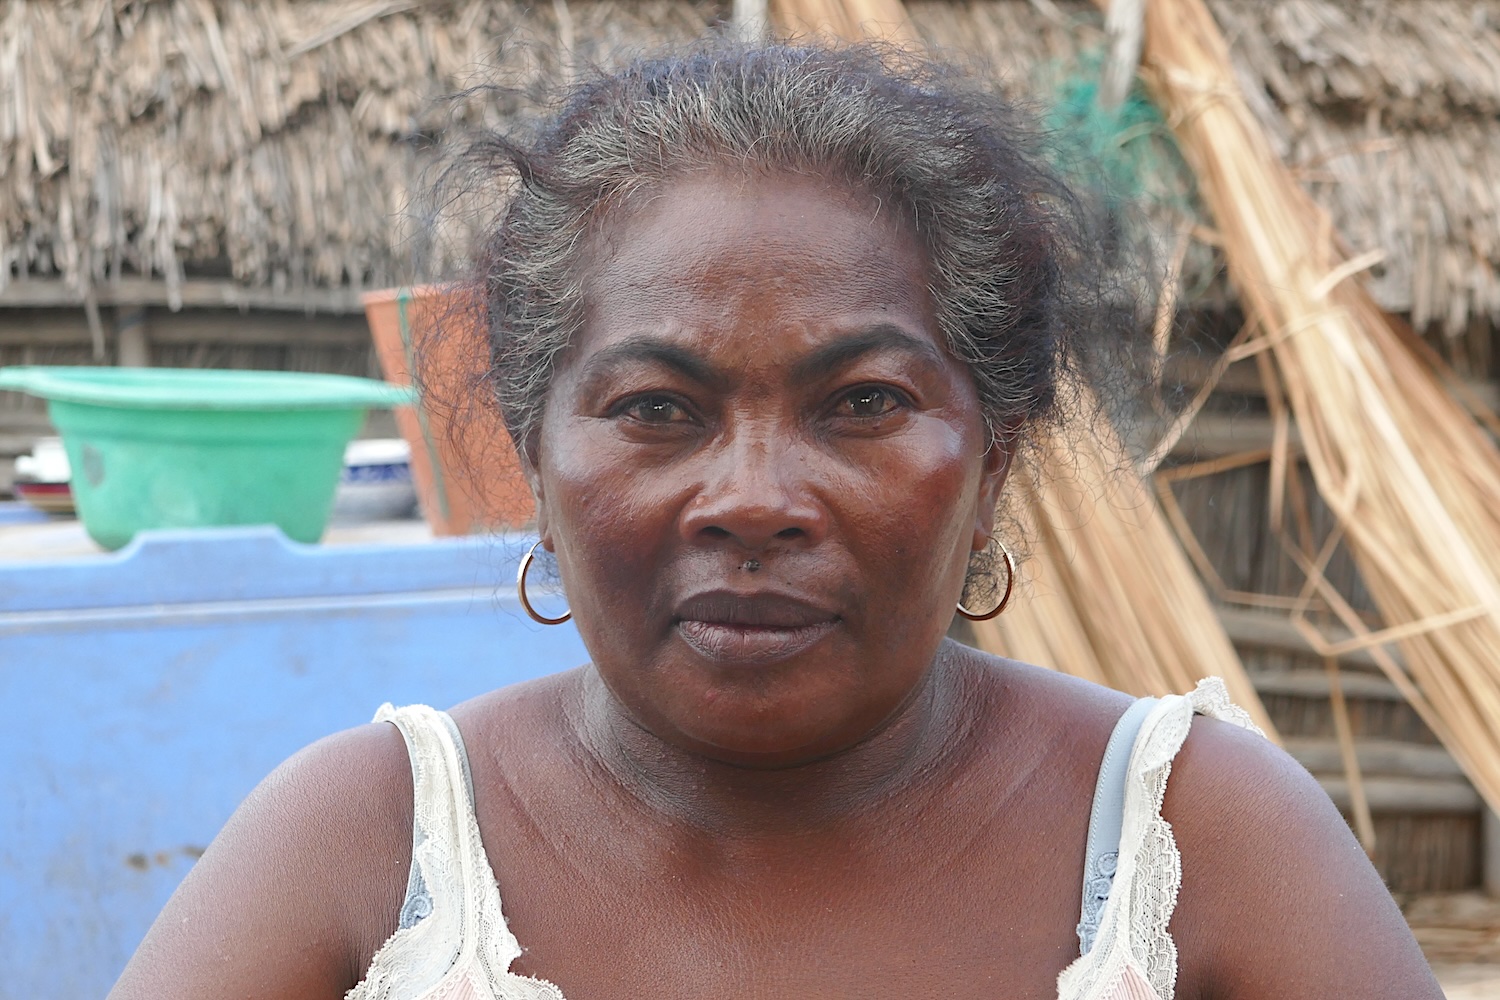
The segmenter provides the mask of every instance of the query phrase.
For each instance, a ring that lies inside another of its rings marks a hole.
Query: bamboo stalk
[[[1145,8],[1144,77],[1175,132],[1220,234],[1231,277],[1274,362],[1280,390],[1298,426],[1314,481],[1334,515],[1387,627],[1366,641],[1397,641],[1408,667],[1410,698],[1431,713],[1434,726],[1491,806],[1500,806],[1500,469],[1500,454],[1358,281],[1358,272],[1379,257],[1375,251],[1345,260],[1328,219],[1277,156],[1239,88],[1224,38],[1203,0],[1155,0]],[[1315,559],[1298,559],[1317,579],[1319,593],[1336,608],[1347,607],[1323,582]]]

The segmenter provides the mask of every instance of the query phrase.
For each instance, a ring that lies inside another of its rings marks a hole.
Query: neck
[[[830,755],[794,766],[762,770],[726,762],[681,748],[642,727],[627,713],[592,670],[584,674],[581,694],[570,716],[584,748],[613,784],[655,815],[717,835],[754,836],[835,828],[868,814],[897,794],[911,789],[940,789],[946,782],[932,779],[954,769],[977,721],[962,658],[945,642],[920,686],[884,724],[854,745]]]

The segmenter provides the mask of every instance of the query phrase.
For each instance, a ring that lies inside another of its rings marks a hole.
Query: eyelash
[[[890,404],[878,413],[873,414],[841,413],[837,415],[859,420],[876,420],[889,415],[896,410],[911,406],[912,402],[907,394],[892,386],[881,384],[867,384],[856,386],[839,393],[835,400],[836,408],[862,394],[884,396]]]
[[[895,410],[912,406],[912,400],[905,392],[886,384],[862,384],[842,391],[833,398],[834,416],[860,421],[874,421],[888,416]],[[691,412],[684,401],[664,393],[649,393],[626,397],[609,409],[610,417],[628,417],[639,423],[652,426],[664,426],[681,422],[681,417],[691,417]],[[879,395],[890,402],[877,413],[838,412],[845,403],[851,404],[862,394],[866,396]],[[669,407],[677,412],[666,419],[647,419],[642,416],[642,409],[648,406],[663,409]]]
[[[609,415],[613,417],[628,416],[640,423],[655,426],[660,426],[678,422],[672,419],[660,420],[643,419],[639,414],[640,409],[649,404],[666,404],[685,416],[689,411],[684,403],[668,394],[660,393],[647,393],[622,399],[610,409]]]

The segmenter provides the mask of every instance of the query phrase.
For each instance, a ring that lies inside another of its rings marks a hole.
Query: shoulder
[[[325,737],[295,753],[267,776],[245,801],[199,863],[210,862],[204,871],[239,871],[242,878],[269,876],[261,891],[274,898],[285,884],[301,900],[298,915],[321,919],[325,928],[338,928],[354,966],[367,959],[394,930],[411,859],[413,788],[410,760],[405,743],[395,725],[371,723]]]
[[[1082,749],[1092,742],[1098,742],[1100,751],[1117,721],[1135,699],[1129,695],[1068,674],[1001,657],[951,642],[948,651],[959,665],[974,694],[1011,732],[1025,732],[1032,741],[1053,734]]]
[[[1350,862],[1365,860],[1346,823],[1313,777],[1284,751],[1259,733],[1216,719],[1197,716],[1174,761],[1162,813],[1172,823],[1180,849],[1207,848],[1218,871],[1275,861],[1288,862],[1311,850],[1348,856]],[[1298,843],[1285,836],[1293,830],[1312,836],[1313,843]],[[1222,854],[1222,848],[1242,839],[1247,850]],[[1201,866],[1205,882],[1211,879],[1206,864]]]
[[[1257,733],[1215,719],[1197,717],[1173,765],[1161,814],[1171,825],[1182,860],[1183,882],[1171,929],[1179,948],[1182,982],[1199,988],[1179,990],[1179,996],[1255,997],[1277,995],[1389,997],[1439,997],[1421,955],[1394,902],[1341,815],[1313,777],[1285,752]],[[1369,957],[1356,968],[1346,958],[1356,954]]]
[[[248,797],[244,807],[281,813],[305,807],[312,800],[328,801],[328,795],[351,811],[367,809],[376,803],[387,806],[394,797],[409,797],[411,790],[409,758],[397,727],[384,723],[369,723],[324,737],[296,752],[274,769]]]
[[[115,996],[189,996],[222,993],[300,997],[339,995],[356,981],[379,944],[394,930],[411,855],[412,783],[404,741],[394,726],[365,725],[317,741],[283,762],[251,792],[195,865],[162,912],[120,980]]]
[[[974,749],[979,772],[1007,786],[1020,780],[1063,820],[1063,811],[1077,820],[1078,839],[1082,841],[1103,755],[1117,722],[1135,700],[1129,695],[1066,674],[961,647],[957,652],[968,691],[965,699],[972,722],[963,740]]]
[[[409,861],[413,790],[410,760],[404,740],[395,725],[371,723],[325,737],[297,752],[279,766],[250,794],[233,823],[268,827],[296,836],[288,841],[305,855],[322,846],[348,842],[352,835],[359,846],[372,849],[398,847]]]

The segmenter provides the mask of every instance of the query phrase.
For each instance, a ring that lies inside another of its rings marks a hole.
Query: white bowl
[[[411,475],[409,445],[402,439],[365,439],[352,441],[345,451],[345,464],[335,496],[332,521],[343,524],[402,519],[415,515],[417,499]]]
[[[18,456],[15,460],[15,474],[17,479],[32,483],[63,484],[70,482],[71,471],[67,455],[60,438],[44,438],[36,441],[31,454]]]

